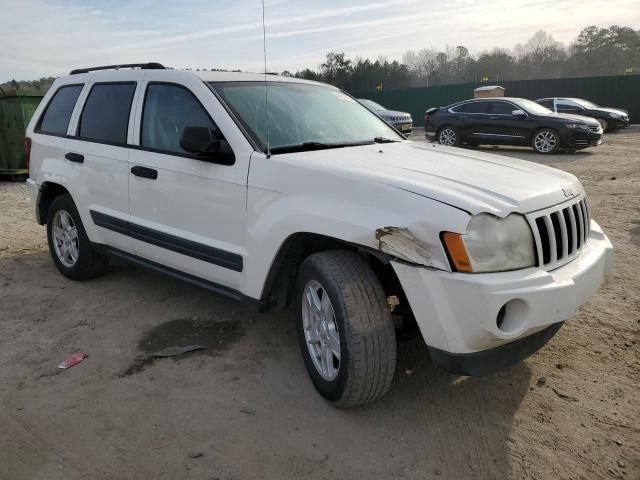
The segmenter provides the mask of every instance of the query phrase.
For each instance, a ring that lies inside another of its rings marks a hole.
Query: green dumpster
[[[0,175],[5,174],[18,175],[28,173],[24,157],[24,134],[26,127],[39,103],[45,94],[41,92],[19,92],[0,93]]]

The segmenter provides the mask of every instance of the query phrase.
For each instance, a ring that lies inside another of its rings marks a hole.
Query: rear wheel
[[[296,284],[298,338],[303,359],[314,386],[324,398],[341,408],[349,408],[376,400],[386,393],[390,387],[394,375],[396,360],[396,340],[394,326],[383,288],[370,266],[358,254],[348,251],[336,250],[313,254],[304,261],[299,270]]]
[[[532,147],[537,153],[544,154],[550,154],[557,153],[560,147],[560,139],[558,134],[554,130],[548,129],[543,129],[535,133],[532,142]]]
[[[75,280],[84,280],[92,278],[104,272],[110,260],[94,250],[87,236],[75,205],[70,195],[64,194],[55,198],[49,208],[47,216],[47,236],[50,253],[59,271],[68,278]]]
[[[439,131],[438,136],[438,140],[440,144],[448,146],[455,146],[459,145],[460,140],[457,132],[454,128],[449,126],[445,126]]]

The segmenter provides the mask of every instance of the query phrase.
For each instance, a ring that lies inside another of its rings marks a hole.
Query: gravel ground
[[[389,394],[371,406],[349,411],[334,410],[315,393],[299,357],[291,312],[261,315],[244,306],[148,271],[116,263],[108,275],[84,284],[68,281],[57,272],[47,252],[44,229],[34,223],[25,185],[0,182],[0,479],[283,479],[304,477],[310,479],[559,479],[640,478],[639,326],[640,322],[640,128],[606,136],[604,145],[575,154],[540,157],[524,149],[499,148],[502,154],[550,164],[578,175],[587,189],[594,214],[616,247],[617,266],[597,295],[539,353],[511,369],[486,378],[455,377],[433,368],[420,341],[403,346],[395,385]],[[201,342],[211,348],[174,358],[150,361],[141,355],[178,341]],[[68,353],[84,349],[90,356],[72,370],[60,371],[55,367]]]

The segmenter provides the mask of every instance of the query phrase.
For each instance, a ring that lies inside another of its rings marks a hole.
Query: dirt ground
[[[640,479],[640,127],[625,132],[607,135],[603,146],[574,154],[541,157],[522,149],[499,149],[502,154],[548,163],[577,175],[588,191],[594,216],[615,245],[617,265],[598,294],[536,355],[508,370],[486,378],[456,377],[434,369],[421,342],[405,345],[400,356],[397,377],[390,394],[370,406],[349,411],[335,410],[315,394],[298,352],[291,312],[261,315],[244,305],[142,269],[115,262],[106,276],[82,284],[67,280],[58,273],[47,252],[44,228],[35,224],[24,184],[0,183],[0,480],[87,479],[395,479]],[[208,349],[179,357],[150,361],[142,355],[179,341],[207,344]],[[62,359],[80,349],[90,354],[83,363],[65,372],[55,368]]]

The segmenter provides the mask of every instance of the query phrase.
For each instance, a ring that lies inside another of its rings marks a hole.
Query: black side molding
[[[456,354],[429,347],[429,352],[432,360],[435,365],[451,373],[468,376],[486,376],[509,367],[527,358],[537,351],[549,341],[562,326],[563,321],[552,325],[541,331],[534,334],[494,348],[477,352],[464,354]]]
[[[90,213],[94,223],[99,226],[150,244],[216,265],[238,272],[243,271],[243,257],[237,254],[199,243],[142,226],[101,213],[91,210]]]
[[[142,267],[147,268],[194,285],[236,300],[249,300],[257,304],[257,300],[244,296],[240,291],[201,278],[157,263],[131,254],[109,246],[98,244],[92,244],[92,246],[101,253],[105,255],[121,259],[125,261]]]

